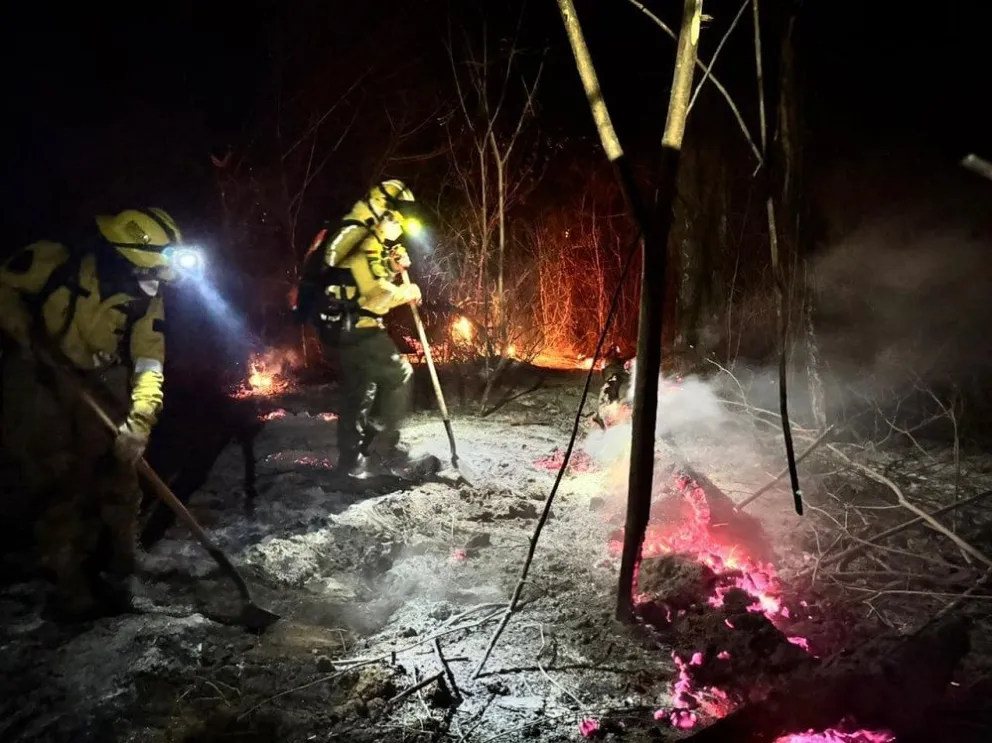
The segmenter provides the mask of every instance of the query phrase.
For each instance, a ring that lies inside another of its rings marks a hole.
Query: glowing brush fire
[[[684,474],[675,474],[673,491],[679,511],[652,522],[648,528],[643,547],[642,560],[677,555],[706,567],[715,577],[705,602],[715,610],[724,607],[731,591],[743,592],[747,599],[747,613],[762,614],[793,645],[809,653],[806,638],[788,634],[790,611],[784,602],[782,587],[774,566],[755,558],[731,537],[713,525],[710,506],[703,488]],[[678,674],[671,691],[672,703],[655,713],[655,718],[681,729],[694,728],[705,718],[722,718],[733,712],[745,700],[738,691],[701,684],[696,679],[704,668],[713,669],[732,661],[732,654],[724,648],[707,657],[700,651],[672,656]],[[775,743],[890,743],[896,739],[889,732],[860,730],[848,721],[840,721],[837,728],[785,735]],[[664,614],[663,621],[671,625],[687,614],[685,609],[669,608],[664,597],[638,593],[634,602],[640,607],[659,606]],[[618,555],[622,552],[622,535],[610,541],[611,554]],[[722,621],[729,630],[738,631],[729,617]]]
[[[233,394],[234,398],[261,397],[278,395],[291,391],[295,386],[288,374],[300,366],[298,354],[294,351],[271,349],[261,353],[253,354],[249,362],[249,371],[247,380],[238,387]]]

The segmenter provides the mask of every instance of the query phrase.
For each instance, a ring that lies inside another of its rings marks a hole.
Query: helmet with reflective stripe
[[[411,190],[401,180],[391,179],[382,182],[373,187],[366,198],[373,213],[377,218],[381,218],[382,214],[388,211],[402,211],[404,205],[409,205],[415,203],[415,198]]]
[[[182,240],[181,232],[172,217],[166,211],[156,208],[149,208],[140,210],[126,210],[113,216],[101,215],[96,217],[96,223],[100,232],[107,241],[113,245],[122,256],[135,266],[147,269],[165,267],[169,266],[167,256],[162,253],[168,247],[181,244]]]

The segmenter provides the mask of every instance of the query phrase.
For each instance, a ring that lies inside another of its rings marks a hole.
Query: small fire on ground
[[[278,408],[259,415],[259,420],[267,422],[286,418],[289,413],[283,408]],[[304,412],[299,415],[309,418],[317,418],[329,422],[337,420],[337,414],[329,412],[324,412],[314,415]]]
[[[294,350],[269,349],[263,352],[252,354],[249,362],[247,379],[238,386],[232,396],[239,399],[251,397],[267,397],[283,394],[291,391],[296,387],[291,374],[301,366],[299,354]]]

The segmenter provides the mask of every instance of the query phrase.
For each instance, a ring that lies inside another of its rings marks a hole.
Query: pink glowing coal
[[[641,558],[651,558],[674,554],[686,555],[709,568],[718,576],[723,578],[707,602],[716,609],[722,606],[728,592],[735,588],[742,590],[753,599],[748,611],[761,612],[778,627],[791,617],[789,610],[782,602],[780,583],[773,565],[753,559],[740,546],[729,544],[719,538],[711,526],[711,516],[705,493],[696,483],[682,476],[675,476],[675,485],[683,500],[682,519],[677,523],[650,523],[646,533]],[[622,539],[615,539],[608,545],[612,554],[619,555],[622,550]],[[654,597],[640,593],[634,600],[638,603],[653,601]],[[804,642],[801,638],[797,638],[795,644]]]
[[[649,524],[641,556],[649,558],[675,554],[684,555],[711,569],[719,580],[706,603],[715,608],[722,607],[729,591],[740,588],[751,600],[748,611],[762,614],[784,634],[789,643],[810,653],[808,641],[804,637],[788,635],[786,626],[791,615],[782,598],[782,587],[773,565],[756,559],[739,545],[730,543],[712,528],[710,508],[703,489],[695,482],[683,476],[674,476],[675,488],[681,497],[679,518]],[[656,710],[654,717],[680,729],[694,728],[702,718],[719,719],[733,712],[738,704],[725,690],[696,683],[693,670],[709,660],[697,650],[687,658],[676,653],[671,654],[678,673],[671,690],[672,706]],[[857,730],[851,721],[844,720],[837,728],[787,735],[778,739],[775,743],[892,743],[896,738],[886,731]],[[617,556],[622,550],[622,536],[610,542],[610,551]],[[634,598],[639,606],[654,601],[655,597],[641,593]],[[728,662],[732,655],[724,649],[715,655],[714,662]],[[725,617],[724,624],[731,630],[735,629],[732,621]],[[674,616],[669,608],[666,619],[671,623]],[[680,617],[686,613],[680,609],[675,616]]]
[[[592,472],[597,469],[596,464],[589,455],[584,452],[578,451],[573,451],[569,460],[569,470],[573,472]],[[552,453],[535,461],[534,465],[539,468],[554,472],[560,468],[564,460],[564,451],[556,448],[552,452]]]
[[[652,558],[675,554],[684,555],[709,568],[719,578],[706,603],[715,608],[722,607],[729,591],[740,588],[751,600],[748,611],[762,614],[779,629],[784,631],[790,612],[782,599],[782,589],[774,565],[752,558],[741,545],[727,543],[713,528],[710,509],[703,488],[688,478],[676,474],[674,481],[676,491],[680,496],[680,518],[651,523],[645,536],[642,558]],[[678,676],[673,685],[671,707],[657,710],[654,717],[682,729],[694,727],[702,717],[721,718],[733,711],[737,705],[724,689],[699,685],[694,680],[693,667],[702,666],[707,659],[698,650],[688,658],[672,653]],[[655,601],[656,597],[639,592],[635,597],[635,604],[642,605]],[[610,542],[610,552],[616,556],[622,552],[622,536]],[[790,643],[808,651],[806,638],[786,636]],[[715,662],[727,662],[730,658],[729,652],[721,651],[715,655]],[[669,608],[666,618],[669,623],[686,612],[679,610],[674,618]],[[729,618],[723,621],[729,629],[735,629]]]
[[[776,739],[775,743],[893,743],[896,739],[893,733],[886,731],[850,730],[852,723],[844,720],[839,728],[832,728],[819,732],[811,730],[804,733],[787,734]]]

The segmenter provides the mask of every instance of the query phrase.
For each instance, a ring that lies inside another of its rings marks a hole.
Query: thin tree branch
[[[697,58],[695,63],[705,74],[709,75],[709,80],[725,99],[736,119],[741,130],[760,166],[764,163],[764,157],[755,142],[740,111],[724,85],[712,73],[710,66]],[[637,0],[627,0],[657,25],[673,40],[677,40],[677,36],[668,25]]]
[[[367,76],[371,73],[372,69],[370,68],[358,77],[348,89],[315,121],[281,156],[281,160],[285,161],[288,156],[309,136],[316,133],[316,131],[337,107],[346,100],[350,93],[360,86]]]
[[[704,71],[703,76],[697,85],[688,106],[690,112],[703,86],[710,77],[714,66],[724,45],[734,30],[751,0],[744,0],[733,20],[721,39],[709,62],[708,66]]]

